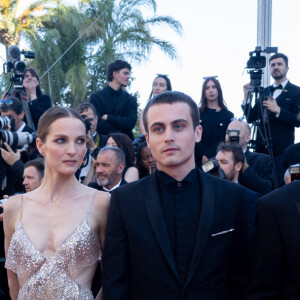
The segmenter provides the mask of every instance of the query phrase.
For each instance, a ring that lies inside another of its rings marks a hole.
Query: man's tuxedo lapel
[[[181,281],[178,275],[171,247],[163,214],[159,197],[156,177],[155,172],[148,176],[148,180],[145,185],[145,193],[144,195],[145,205],[152,228],[159,245],[169,265],[179,281]]]
[[[200,262],[203,257],[203,253],[208,239],[211,231],[211,227],[213,219],[214,214],[215,198],[214,189],[211,183],[205,178],[208,175],[204,175],[197,169],[198,174],[198,178],[200,178],[200,189],[201,199],[198,200],[201,201],[201,205],[200,218],[198,223],[198,227],[196,236],[194,252],[191,260],[189,269],[184,286],[186,287],[192,278],[198,267]]]
[[[289,101],[285,99],[291,99],[293,94],[293,93],[292,89],[293,90],[292,86],[290,82],[288,82],[285,87],[281,93],[277,98],[276,100],[278,105],[280,104],[280,106],[284,106],[285,101]]]

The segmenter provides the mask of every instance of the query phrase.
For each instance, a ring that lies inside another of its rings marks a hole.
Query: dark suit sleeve
[[[249,278],[249,273],[250,265],[249,261],[250,255],[250,238],[249,221],[248,204],[246,200],[246,189],[241,188],[240,193],[240,201],[239,208],[237,216],[236,225],[235,237],[231,252],[229,264],[228,293],[227,300],[233,300],[242,299],[245,292],[246,285]]]
[[[15,179],[21,182],[22,184],[23,180],[24,166],[24,164],[20,159],[16,161],[11,167],[11,169],[15,175]]]
[[[283,295],[281,294],[282,280],[281,276],[282,272],[283,256],[283,251],[279,228],[270,208],[262,202],[260,201],[258,205],[257,213],[256,226],[257,227],[254,251],[254,258],[252,264],[252,269],[251,276],[246,297],[247,300],[269,299],[267,300],[276,299],[283,299]]]
[[[136,123],[137,119],[137,101],[135,97],[130,96],[128,100],[130,100],[128,102],[129,106],[127,115],[125,116],[116,115],[112,114],[108,114],[108,116],[107,121],[111,123],[117,128],[119,128],[125,131],[132,130]]]
[[[125,300],[129,300],[129,263],[128,261],[129,257],[128,238],[123,221],[122,220],[121,212],[118,200],[118,192],[117,190],[112,193],[108,215],[108,219],[105,240],[105,244],[103,258],[103,273],[102,277],[103,287],[103,300],[116,300],[120,299]]]
[[[240,174],[239,179],[240,184],[248,188],[249,189],[259,193],[263,195],[268,193],[272,190],[273,184],[273,176],[272,171],[271,160],[270,158],[260,159],[259,171],[260,170],[259,174],[249,165],[244,174]]]
[[[255,121],[259,119],[259,108],[258,104],[255,104],[254,107],[251,107],[251,101],[247,100],[250,102],[243,105],[242,104],[242,109],[246,118],[248,123],[253,123]]]
[[[298,94],[292,101],[293,101],[293,105],[292,106],[289,110],[283,107],[280,107],[281,110],[280,111],[278,118],[282,121],[294,127],[299,127],[300,125],[300,120],[299,116],[300,110],[299,111],[300,103],[300,94]]]

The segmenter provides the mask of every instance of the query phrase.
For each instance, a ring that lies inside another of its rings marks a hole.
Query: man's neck
[[[281,78],[277,80],[275,80],[275,83],[277,86],[281,84],[282,83],[287,80],[287,77],[282,77],[284,78]]]
[[[190,172],[192,170],[195,168],[195,163],[194,165],[188,168],[185,166],[182,167],[184,168],[173,167],[175,168],[170,167],[166,168],[161,168],[157,167],[159,170],[167,174],[171,177],[175,179],[177,181],[182,181]]]
[[[116,91],[120,89],[121,87],[121,85],[117,83],[113,80],[114,81],[109,82],[109,86]]]
[[[109,191],[113,189],[115,187],[120,185],[122,178],[119,178],[116,180],[111,184],[103,187]]]

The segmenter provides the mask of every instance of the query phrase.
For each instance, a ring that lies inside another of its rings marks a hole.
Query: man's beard
[[[109,178],[106,177],[104,178],[99,179],[97,175],[97,179],[96,179],[99,186],[106,186],[110,184],[110,182]]]
[[[226,173],[226,179],[233,182],[235,177],[235,172],[233,168],[227,175]]]
[[[275,80],[279,80],[285,77],[286,75],[287,74],[283,74],[279,71],[277,70],[276,69],[274,73],[273,71],[272,78]],[[276,70],[277,71],[278,71],[276,76],[275,74]]]

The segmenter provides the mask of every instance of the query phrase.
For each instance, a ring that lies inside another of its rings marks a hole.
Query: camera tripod
[[[271,158],[272,166],[272,171],[274,179],[274,185],[276,189],[278,186],[277,176],[275,166],[273,150],[272,145],[272,140],[269,120],[268,113],[267,109],[263,107],[263,101],[266,100],[265,90],[261,85],[261,80],[262,70],[255,71],[250,71],[251,84],[248,90],[247,98],[246,103],[243,109],[247,122],[252,123],[253,125],[252,141],[254,141],[254,137],[256,136],[256,142],[258,137],[258,135],[261,139],[262,143],[267,151]],[[254,96],[255,102],[255,109],[254,114],[251,106],[253,97]],[[256,145],[252,148],[257,149],[258,147],[257,143],[254,144]],[[256,113],[256,117],[252,116]]]

